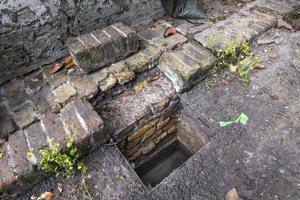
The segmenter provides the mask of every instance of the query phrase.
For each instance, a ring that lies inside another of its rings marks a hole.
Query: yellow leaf
[[[229,66],[230,70],[232,73],[236,73],[238,66],[230,64]]]
[[[228,192],[226,196],[226,200],[240,200],[239,197],[239,196],[235,188],[232,189]]]

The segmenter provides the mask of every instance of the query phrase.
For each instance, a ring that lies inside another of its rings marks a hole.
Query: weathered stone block
[[[62,148],[64,148],[66,145],[66,138],[67,136],[65,132],[63,124],[60,118],[56,115],[52,113],[49,113],[49,114],[42,118],[41,121],[41,125],[48,139],[53,140],[59,143]]]
[[[90,136],[86,124],[80,120],[78,111],[75,107],[73,102],[66,104],[66,106],[60,111],[62,122],[63,120],[63,125],[67,135],[75,137],[74,138],[75,142],[82,150],[86,150],[90,148],[90,140],[89,142]]]
[[[60,86],[66,82],[68,81],[68,79],[65,71],[63,70],[64,71],[59,71],[53,74],[50,74],[47,69],[45,71],[44,69],[43,75],[44,77],[53,89],[54,89]]]
[[[28,160],[32,161],[32,164],[36,164],[40,161],[42,157],[40,153],[39,154],[39,149],[44,148],[48,146],[48,142],[47,139],[46,134],[43,129],[40,122],[38,122],[31,125],[24,130],[24,133],[27,139],[28,145],[31,152],[33,153],[36,160],[30,159]]]
[[[216,60],[215,56],[205,49],[197,45],[198,46],[188,43],[186,43],[180,50],[173,52],[165,53],[161,58],[159,67],[164,74],[171,80],[177,92],[181,92],[189,88],[195,84],[203,79],[205,73],[209,68],[215,64]]]
[[[104,67],[108,65],[126,57],[133,53],[137,52],[139,48],[139,42],[137,34],[131,29],[120,23],[118,23],[100,30],[94,31],[88,34],[82,35],[76,38],[69,38],[68,44],[69,50],[77,66],[78,66],[86,72],[91,72]]]
[[[154,42],[153,45],[160,49],[160,50],[165,51],[170,51],[186,42],[187,42],[187,38],[183,36],[180,34],[175,34],[166,38],[161,39]]]
[[[131,56],[127,59],[125,61],[126,65],[128,65],[134,72],[135,73],[140,73],[152,68],[158,65],[160,56],[162,52],[157,48],[154,47],[150,45],[138,53]]]
[[[81,100],[76,100],[78,101],[74,101],[74,105],[79,114],[80,121],[85,124],[86,128],[89,133],[94,139],[94,141],[97,145],[102,144],[108,139],[106,131],[104,129],[104,124],[102,119],[96,112],[93,108],[91,104],[85,101]]]
[[[25,158],[27,158],[27,154],[30,150],[27,143],[25,136],[22,130],[20,130],[15,133],[8,138],[9,150],[8,152],[10,157],[12,161],[11,164],[14,171],[17,175],[24,175],[30,172],[32,168],[32,164]]]
[[[77,93],[77,92],[73,86],[69,83],[66,83],[57,88],[53,91],[54,93],[55,99],[57,103],[65,104],[66,103],[70,100],[70,98],[78,94]]]
[[[5,105],[0,101],[0,111],[1,109],[0,116],[0,138],[4,138],[10,135],[15,129],[10,118],[9,112],[8,111]]]
[[[127,66],[126,67],[125,63],[122,61],[119,62],[114,64],[109,67],[109,71],[112,72],[112,73],[117,80],[119,84],[123,85],[128,82],[132,80],[135,76],[134,72]]]
[[[91,78],[90,76],[84,75],[82,76],[78,76],[71,78],[71,82],[76,89],[78,94],[80,98],[82,97],[90,99],[96,96],[99,90],[98,86],[94,82]]]
[[[13,172],[12,167],[11,169],[8,163],[9,163],[9,158],[7,146],[9,144],[5,143],[1,146],[0,145],[0,149],[3,153],[2,157],[0,160],[0,192],[6,193],[9,188],[10,187],[15,183],[17,182],[17,177]]]
[[[26,101],[26,102],[13,110],[13,114],[12,115],[13,119],[17,125],[18,127],[23,128],[29,125],[35,121],[37,120],[37,119],[34,114],[34,109],[32,104],[30,101]]]

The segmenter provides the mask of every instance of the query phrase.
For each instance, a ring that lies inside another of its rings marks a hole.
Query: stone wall
[[[31,71],[65,56],[68,53],[65,46],[66,38],[107,26],[109,24],[120,21],[126,24],[133,24],[149,18],[160,16],[163,12],[160,0],[85,0],[81,1],[75,0],[54,0],[50,1],[38,0],[19,0],[13,1],[5,0],[0,2],[0,69],[1,73],[0,78],[0,83]]]

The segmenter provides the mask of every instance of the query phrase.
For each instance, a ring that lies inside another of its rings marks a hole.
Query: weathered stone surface
[[[11,168],[12,166],[14,172],[18,175],[23,175],[29,173],[30,173],[32,166],[26,158],[27,158],[27,154],[30,150],[28,147],[26,139],[24,134],[22,130],[20,130],[15,133],[8,138],[9,149],[8,152],[9,156],[11,160]]]
[[[70,102],[72,103],[68,103],[65,107],[62,108],[60,115],[61,113],[61,118],[63,122],[63,125],[67,135],[75,137],[74,138],[75,142],[81,149],[85,150],[89,149],[90,145],[89,139],[90,139],[89,133],[86,126],[85,122],[79,119],[78,115],[80,115],[75,107],[73,102]]]
[[[212,26],[212,24],[207,22],[203,24],[199,25],[195,25],[191,23],[187,22],[185,22],[181,24],[177,27],[176,28],[177,32],[178,32],[184,35],[185,36],[192,35],[202,31]]]
[[[138,36],[133,30],[126,26],[121,23],[117,23],[105,28],[101,32],[100,30],[90,33],[82,35],[76,38],[71,38],[68,43],[69,49],[72,56],[77,66],[78,66],[86,72],[91,72],[104,67],[125,57],[129,55],[138,51],[139,45]]]
[[[154,44],[154,42],[158,40],[163,39],[163,34],[165,30],[163,29],[147,29],[145,30],[144,30],[138,33],[141,38],[146,41],[150,44]]]
[[[92,98],[96,96],[99,90],[98,86],[96,84],[91,77],[86,75],[81,75],[83,76],[76,76],[71,78],[71,82],[74,87],[75,87],[78,94],[80,98],[84,97],[85,98]]]
[[[99,82],[99,86],[102,92],[103,90],[103,92],[107,91],[113,87],[117,84],[117,80],[112,73],[109,73],[107,77],[103,80]]]
[[[4,143],[4,144],[0,146],[0,149],[3,154],[0,160],[0,192],[3,193],[7,193],[13,185],[14,184],[17,182],[17,175],[16,177],[12,169],[10,168],[9,163],[9,158],[8,151],[7,147],[8,143]]]
[[[8,112],[7,108],[1,100],[0,98],[0,111],[1,109],[0,116],[0,138],[4,138],[8,136],[12,133],[15,129],[10,118],[9,112]]]
[[[37,164],[40,160],[42,158],[40,152],[39,154],[39,149],[44,148],[46,148],[48,145],[46,134],[43,129],[40,122],[36,122],[28,127],[23,131],[26,137],[28,143],[29,149],[34,155],[34,159],[29,159],[32,163],[33,164]]]
[[[268,13],[275,14],[285,15],[293,11],[294,9],[289,4],[279,0],[258,0],[251,3],[248,6],[248,7],[263,11],[264,12]]]
[[[262,33],[276,24],[276,19],[274,16],[266,14],[256,10],[249,9],[245,9],[240,12],[231,16],[225,20],[219,22],[210,28],[207,29],[202,32],[195,35],[194,38],[205,47],[206,47],[214,51],[218,51],[223,49],[229,46],[233,43],[241,44],[245,40],[251,41]]]
[[[58,103],[64,104],[68,102],[70,99],[72,97],[78,94],[77,93],[77,92],[73,86],[69,83],[66,83],[53,90],[55,98],[55,101]]]
[[[85,1],[81,2],[72,1],[62,2],[57,0],[51,1],[42,1],[38,0],[26,1],[17,0],[19,1],[1,1],[0,6],[3,16],[1,19],[0,35],[0,48],[1,60],[0,69],[2,73],[0,77],[0,82],[14,78],[19,75],[27,73],[44,65],[52,62],[67,55],[67,51],[64,45],[68,37],[92,31],[120,21],[130,24],[142,21],[149,17],[160,16],[164,13],[160,0],[146,0],[133,2],[129,0],[105,2],[101,0],[90,2]]]
[[[114,64],[109,67],[109,70],[117,80],[119,84],[123,85],[128,82],[132,80],[135,76],[134,72],[123,62],[125,61],[121,61],[119,62]]]
[[[93,137],[96,144],[103,144],[108,138],[105,130],[104,129],[104,124],[102,119],[96,112],[93,108],[91,104],[85,101],[81,100],[74,101],[74,103],[76,109],[79,114],[80,121],[85,124],[87,130],[89,134]]]
[[[37,119],[34,114],[34,109],[32,104],[30,101],[26,101],[26,102],[13,110],[13,114],[12,115],[13,119],[19,128],[23,128],[29,125],[35,121],[37,120]]]
[[[65,132],[63,124],[61,120],[56,114],[50,113],[48,115],[44,116],[41,120],[41,125],[44,131],[47,136],[47,139],[52,140],[54,140],[60,144],[63,149],[66,145],[66,140],[65,140],[67,136]]]
[[[216,63],[216,58],[210,52],[203,48],[197,45],[188,43],[183,45],[181,49],[177,51],[173,52],[165,53],[161,58],[159,67],[164,74],[171,80],[177,92],[181,92],[184,90],[189,88],[204,78],[205,72]]]
[[[153,45],[163,51],[170,51],[186,42],[187,42],[187,38],[183,36],[180,34],[175,34],[166,38],[161,39],[154,42]]]
[[[163,76],[159,76],[156,80],[151,81],[143,88],[136,93],[134,92],[127,92],[126,95],[122,95],[117,98],[113,100],[108,100],[103,103],[103,105],[99,111],[110,134],[113,138],[118,139],[123,137],[131,131],[137,123],[141,123],[148,120],[151,116],[155,115],[151,111],[152,106],[157,105],[161,101],[162,101],[166,98],[170,99],[174,98],[176,94],[171,82],[167,78]]]
[[[44,77],[53,89],[54,89],[68,81],[68,79],[65,71],[63,70],[64,71],[59,71],[53,74],[48,73],[48,70],[46,69],[43,74]]]
[[[32,73],[24,78],[24,87],[27,93],[32,95],[38,92],[45,84],[45,82],[43,76],[43,71],[41,70],[39,70]]]
[[[125,60],[125,64],[129,66],[134,72],[135,73],[140,73],[152,68],[158,65],[160,56],[161,56],[161,51],[157,48],[154,47],[150,45],[138,53],[132,56]]]
[[[29,97],[29,96],[26,92],[24,87],[24,83],[23,80],[19,79],[15,79],[4,84],[2,87],[4,95],[7,99],[9,104],[9,107],[12,109],[20,105],[26,101]]]

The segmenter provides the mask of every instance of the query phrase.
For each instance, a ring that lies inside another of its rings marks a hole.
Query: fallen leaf
[[[238,66],[230,64],[229,66],[230,70],[232,73],[236,73]]]
[[[232,189],[228,192],[226,196],[226,200],[239,200],[239,196],[235,188]]]
[[[259,64],[255,64],[254,67],[253,65],[254,69],[265,69],[265,66],[261,64],[257,63]]]
[[[269,95],[272,100],[279,100],[279,97],[275,95]]]
[[[163,33],[164,37],[167,37],[175,34],[176,32],[176,27],[169,27],[171,28],[167,28],[164,33],[164,35]]]
[[[266,48],[265,47],[264,52],[268,54],[269,57],[274,58],[278,58],[279,56],[278,52],[276,52],[278,51],[273,48]]]
[[[73,66],[74,66],[74,64],[73,60],[71,56],[69,56],[64,60],[63,64],[65,69],[66,68],[67,69]]]
[[[51,74],[53,74],[63,67],[63,64],[61,63],[57,63],[55,64],[49,68],[48,67],[48,72]]]
[[[277,23],[277,27],[280,28],[284,28],[288,30],[292,30],[293,28],[293,26],[285,21],[281,18],[279,18]]]
[[[41,195],[38,199],[39,200],[39,199],[44,200],[51,200],[53,196],[53,193],[51,192],[45,192],[45,193]]]

